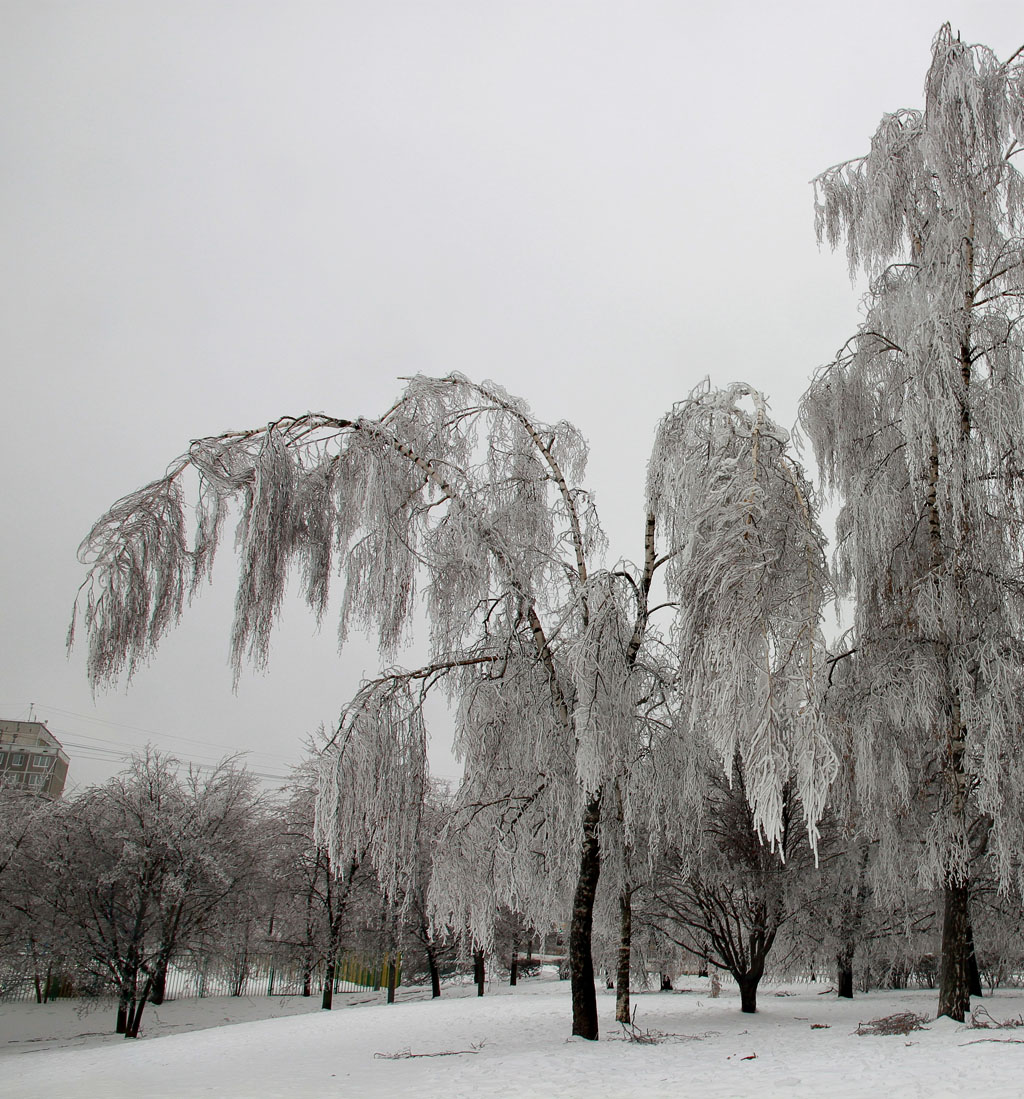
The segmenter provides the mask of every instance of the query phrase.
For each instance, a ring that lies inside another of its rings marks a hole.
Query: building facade
[[[12,785],[51,799],[59,798],[63,793],[68,772],[69,758],[58,741],[42,722],[0,719],[0,784]]]

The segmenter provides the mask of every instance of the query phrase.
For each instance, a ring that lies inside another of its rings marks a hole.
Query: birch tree
[[[589,492],[581,487],[588,448],[569,423],[545,424],[499,387],[454,376],[410,379],[401,398],[381,418],[285,417],[261,429],[199,440],[160,479],[116,503],[83,542],[82,557],[91,566],[76,607],[88,634],[88,670],[95,684],[132,672],[176,620],[209,571],[231,500],[239,509],[240,572],[232,637],[232,664],[264,663],[291,569],[300,571],[304,597],[319,619],[327,610],[332,576],[341,574],[340,639],[353,628],[374,631],[384,660],[394,660],[422,604],[429,624],[429,659],[418,669],[391,668],[364,686],[345,708],[323,761],[316,828],[336,870],[365,852],[387,896],[408,895],[428,774],[423,698],[436,688],[447,692],[455,707],[465,774],[429,891],[436,921],[468,927],[478,947],[487,943],[501,905],[522,913],[537,927],[569,912],[574,1035],[599,1036],[590,939],[603,850],[624,852],[639,829],[660,843],[678,817],[690,767],[687,747],[695,719],[707,723],[730,765],[737,749],[747,764],[757,825],[770,842],[782,828],[779,785],[795,760],[807,819],[813,829],[829,777],[810,679],[822,588],[821,548],[807,485],[787,454],[787,439],[765,416],[763,401],[743,386],[723,396],[704,392],[678,406],[663,426],[650,466],[651,499],[640,564],[603,568],[605,542]],[[676,642],[652,626],[654,575],[669,564],[667,605],[682,607]],[[195,532],[186,531],[184,482],[190,473],[199,480]],[[744,688],[726,689],[717,677],[740,674]],[[738,733],[722,708],[739,707]],[[750,414],[734,406],[749,396],[758,408]],[[612,887],[626,880],[616,858]],[[711,670],[699,667],[704,653],[718,661]],[[660,760],[641,775],[639,760]]]
[[[815,180],[818,235],[834,247],[845,241],[851,272],[863,271],[871,280],[863,324],[835,361],[818,374],[802,402],[801,421],[818,459],[822,482],[840,501],[837,560],[842,591],[855,599],[851,670],[858,684],[857,703],[846,714],[856,733],[859,796],[885,843],[899,844],[899,817],[923,802],[930,813],[918,860],[922,882],[941,890],[944,911],[939,1013],[961,1020],[968,1008],[967,939],[971,863],[979,848],[971,833],[985,832],[988,854],[1005,889],[1022,884],[1024,753],[1022,474],[1024,467],[1024,347],[1021,330],[1024,271],[1021,230],[1024,182],[1013,161],[1024,140],[1024,66],[1019,53],[1001,63],[988,47],[967,45],[946,24],[935,37],[923,108],[884,115],[866,155],[830,168]]]

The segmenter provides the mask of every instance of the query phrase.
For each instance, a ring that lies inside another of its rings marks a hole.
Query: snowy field
[[[348,996],[332,1013],[320,1012],[316,1000],[210,998],[147,1007],[143,1040],[131,1042],[105,1034],[112,1020],[110,1010],[79,1015],[69,1003],[0,1005],[0,1094],[9,1099],[58,1095],[65,1099],[153,1099],[166,1096],[271,1097],[394,1097],[404,1099],[449,1099],[504,1096],[597,1099],[680,1097],[908,1097],[983,1096],[987,1099],[1024,1096],[1024,1029],[977,1030],[943,1020],[904,1036],[857,1036],[857,1024],[898,1012],[934,1013],[934,991],[874,992],[843,1003],[812,985],[765,986],[756,1016],[741,1015],[735,991],[710,999],[702,981],[693,980],[694,991],[635,995],[637,1029],[662,1039],[649,1044],[625,1040],[614,1020],[614,996],[601,990],[602,1041],[570,1040],[568,983],[537,978],[512,989],[494,984],[480,1000],[467,988],[451,989],[433,1003],[414,991],[392,1006],[366,995]],[[1024,1013],[1024,990],[986,996],[983,1006],[1000,1022]]]

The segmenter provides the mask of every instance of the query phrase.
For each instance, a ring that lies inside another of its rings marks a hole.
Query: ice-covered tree
[[[258,800],[251,775],[228,760],[206,775],[179,774],[175,759],[149,751],[134,758],[121,774],[53,807],[47,835],[46,864],[53,884],[52,903],[62,930],[61,938],[79,968],[118,993],[117,1032],[137,1038],[145,1003],[161,997],[168,966],[186,947],[198,946],[211,930],[226,900],[240,898],[260,865]]]
[[[755,1013],[758,986],[779,933],[794,914],[800,878],[813,870],[805,833],[799,829],[791,794],[783,790],[783,812],[775,849],[769,849],[754,822],[754,812],[746,795],[743,766],[737,757],[732,773],[726,776],[717,765],[709,775],[707,801],[695,851],[667,853],[660,863],[643,919],[671,941],[712,966],[729,971],[739,985],[742,1012]]]
[[[707,722],[728,765],[739,750],[748,770],[757,825],[769,840],[779,835],[782,806],[777,786],[795,765],[807,818],[813,827],[830,773],[816,716],[813,665],[823,577],[820,542],[806,485],[758,396],[742,386],[724,395],[702,391],[673,410],[660,431],[650,469],[651,499],[640,564],[603,568],[604,541],[589,493],[580,486],[588,449],[575,427],[536,421],[525,403],[496,387],[455,376],[410,379],[402,397],[378,419],[345,419],[316,414],[278,420],[263,429],[198,440],[159,480],[119,501],[96,525],[82,547],[90,571],[77,604],[89,636],[88,670],[96,683],[133,671],[178,616],[211,565],[230,500],[239,505],[240,572],[232,644],[236,672],[246,658],[263,663],[291,569],[301,569],[305,598],[318,617],[326,612],[332,575],[341,574],[340,637],[353,627],[375,631],[385,661],[397,654],[422,604],[429,624],[430,656],[422,668],[389,671],[364,686],[345,710],[324,760],[317,824],[336,868],[364,850],[387,894],[399,893],[419,854],[417,835],[427,768],[423,697],[435,688],[446,690],[455,705],[465,776],[430,887],[434,913],[484,944],[503,905],[537,923],[569,910],[574,1033],[596,1039],[598,1028],[590,939],[603,849],[625,852],[640,827],[656,843],[670,830],[690,768],[687,745],[694,721]],[[679,636],[670,644],[651,627],[652,585],[665,564],[669,604],[679,606]],[[195,537],[187,535],[183,480],[199,478]],[[742,685],[733,691],[718,680],[735,673]],[[639,777],[637,762],[660,760]],[[616,860],[613,887],[625,879]]]
[[[923,109],[884,115],[866,156],[832,167],[816,179],[818,236],[834,246],[845,240],[850,267],[871,277],[864,322],[833,364],[819,372],[802,403],[801,422],[816,452],[824,485],[840,499],[837,558],[841,588],[854,599],[851,668],[858,690],[845,715],[855,733],[858,795],[884,842],[898,843],[900,816],[925,801],[930,814],[918,861],[922,879],[942,890],[944,913],[939,1012],[961,1020],[969,1005],[967,977],[970,868],[979,827],[1003,887],[1021,886],[1024,842],[1024,631],[1024,481],[1024,245],[1021,240],[1024,182],[1013,160],[1024,144],[1024,66],[1019,53],[1001,63],[988,47],[967,45],[945,25],[934,40]]]
[[[789,434],[769,419],[763,395],[745,385],[723,390],[699,389],[664,418],[656,440],[648,477],[649,507],[669,548],[665,585],[678,608],[673,629],[679,672],[690,705],[686,723],[711,746],[728,774],[737,755],[744,766],[746,787],[756,829],[771,844],[781,837],[784,789],[793,778],[813,840],[836,765],[819,706],[824,649],[820,628],[823,606],[831,591],[824,560],[824,538],[817,522],[812,489],[789,450]]]

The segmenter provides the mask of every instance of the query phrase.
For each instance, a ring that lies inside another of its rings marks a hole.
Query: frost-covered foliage
[[[263,429],[197,440],[161,479],[122,499],[94,526],[79,552],[91,569],[77,603],[89,637],[88,670],[96,686],[132,673],[157,644],[211,568],[230,501],[239,507],[238,541],[241,562],[232,645],[236,670],[245,658],[264,664],[290,570],[301,569],[305,599],[319,616],[325,612],[333,575],[344,576],[340,630],[342,638],[352,625],[376,630],[383,654],[392,654],[405,638],[424,575],[436,650],[446,653],[475,630],[480,602],[489,599],[538,602],[550,592],[563,593],[565,578],[558,561],[564,539],[578,564],[602,540],[587,496],[567,485],[583,471],[587,447],[571,424],[532,425],[523,404],[495,386],[478,386],[454,376],[411,379],[401,400],[381,419],[340,419],[319,414],[278,420]],[[189,471],[199,476],[195,531],[189,536],[183,480]]]
[[[659,846],[692,833],[687,810],[699,801],[700,774],[689,749],[709,730],[728,761],[737,743],[749,769],[757,822],[768,837],[780,834],[782,785],[795,767],[810,827],[820,812],[828,759],[814,715],[814,651],[824,575],[809,490],[773,424],[735,408],[737,393],[696,395],[665,420],[656,446],[641,563],[603,568],[604,542],[589,493],[580,487],[587,447],[571,424],[541,424],[523,402],[494,386],[454,376],[410,379],[400,400],[380,419],[284,418],[261,430],[197,441],[161,480],[120,501],[94,528],[81,550],[91,569],[78,601],[89,639],[89,672],[96,685],[136,670],[209,572],[229,503],[237,506],[240,571],[232,644],[236,675],[244,659],[263,664],[290,573],[300,571],[306,600],[319,618],[327,612],[332,577],[341,577],[339,638],[353,628],[375,631],[385,660],[397,653],[421,604],[431,625],[429,662],[414,671],[393,670],[361,688],[324,751],[316,830],[338,872],[369,857],[386,894],[421,897],[424,883],[409,881],[419,855],[418,829],[427,776],[423,696],[440,685],[455,707],[464,774],[433,868],[428,901],[436,921],[487,945],[500,909],[507,908],[538,924],[563,923],[570,908],[575,1033],[598,1035],[589,942],[597,883],[629,890],[644,854],[649,868]],[[673,645],[651,624],[654,572],[668,562],[669,603],[681,607]],[[195,532],[187,532],[183,480],[199,479]]]
[[[323,750],[313,837],[327,852],[330,863],[342,875],[346,867],[357,867],[369,856],[385,894],[393,899],[407,889],[418,861],[419,819],[427,783],[427,731],[422,712],[422,702],[403,676],[376,681],[365,686],[346,708],[336,732]]]
[[[788,450],[788,435],[768,418],[762,396],[745,385],[718,392],[704,386],[665,417],[658,431],[648,475],[649,507],[673,553],[665,568],[669,595],[679,602],[674,631],[681,679],[690,695],[689,722],[706,733],[729,773],[737,752],[742,759],[756,827],[773,842],[781,836],[783,789],[794,772],[811,833],[821,814],[836,764],[821,719],[818,676],[822,663],[821,614],[829,589],[823,554],[824,539],[816,520],[811,488]]]
[[[233,903],[267,890],[261,875],[266,826],[254,778],[229,758],[207,774],[180,774],[176,759],[147,750],[115,777],[70,800],[55,803],[47,813],[45,864],[53,922],[47,934],[88,974],[119,994],[118,1031],[135,1038],[147,998],[159,1002],[170,964],[190,950],[211,942]]]
[[[539,927],[562,922],[575,873],[579,842],[581,788],[576,778],[574,737],[551,700],[547,668],[536,661],[523,638],[523,652],[511,656],[499,674],[471,677],[467,673],[457,717],[456,751],[464,763],[464,774],[433,868],[429,901],[437,923],[460,930],[470,928],[482,946],[489,947],[498,911],[503,906],[524,914]]]
[[[800,421],[816,452],[824,485],[843,502],[838,524],[837,575],[844,593],[855,598],[855,623],[841,679],[842,714],[856,752],[856,797],[894,848],[899,818],[923,799],[931,814],[918,864],[923,882],[965,882],[977,846],[969,832],[979,817],[992,825],[988,848],[1004,884],[1021,879],[1024,772],[1024,481],[1024,242],[1024,180],[1012,160],[1024,144],[1024,62],[1000,63],[987,47],[965,45],[945,26],[935,39],[923,109],[885,115],[865,157],[831,168],[816,180],[819,235],[833,245],[845,239],[852,271],[860,268],[872,278],[864,323],[836,360],[818,374],[803,401]]]

